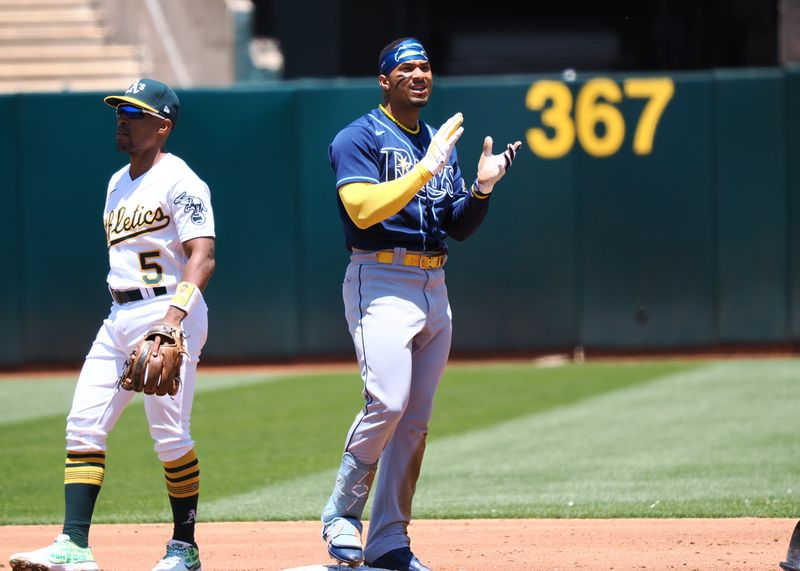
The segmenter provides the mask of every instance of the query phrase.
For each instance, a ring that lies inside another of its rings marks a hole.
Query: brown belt
[[[446,263],[447,255],[443,253],[430,255],[431,254],[422,254],[406,253],[402,259],[401,265],[417,267],[423,269],[437,269],[442,267]],[[394,263],[395,257],[394,251],[390,250],[386,250],[377,252],[376,258],[379,263],[391,264]]]

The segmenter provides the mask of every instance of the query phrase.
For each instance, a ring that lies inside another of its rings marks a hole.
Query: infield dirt
[[[436,571],[519,571],[523,570],[570,571],[577,569],[605,571],[655,570],[716,571],[751,571],[778,570],[778,563],[783,560],[796,519],[731,518],[727,519],[499,520],[415,520],[409,529],[415,553]],[[199,523],[197,533],[204,571],[275,571],[293,567],[330,563],[319,535],[320,524],[313,522],[294,522]],[[93,526],[90,538],[95,557],[103,571],[148,571],[163,554],[164,544],[171,534],[171,525],[161,524],[135,525],[98,525]],[[8,558],[12,552],[32,550],[47,545],[60,531],[60,525],[0,527],[0,569],[9,569]]]

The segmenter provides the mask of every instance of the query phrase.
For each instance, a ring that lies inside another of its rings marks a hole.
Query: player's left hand
[[[182,362],[187,354],[184,341],[185,335],[181,329],[168,323],[158,323],[150,328],[144,337],[133,350],[125,364],[116,385],[123,389],[161,396],[167,395],[174,396],[178,392],[181,382],[180,375]]]
[[[488,194],[492,192],[494,186],[504,175],[506,171],[512,164],[517,152],[521,145],[521,141],[517,141],[512,144],[508,144],[506,149],[502,154],[492,155],[493,140],[489,135],[484,140],[483,151],[479,160],[477,172],[478,188],[479,192],[483,194]]]

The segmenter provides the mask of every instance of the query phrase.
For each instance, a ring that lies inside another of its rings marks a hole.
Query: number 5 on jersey
[[[160,250],[139,253],[139,261],[142,272],[142,278],[143,282],[149,285],[157,285],[162,281],[163,275],[163,267],[154,261],[149,260],[160,256]]]

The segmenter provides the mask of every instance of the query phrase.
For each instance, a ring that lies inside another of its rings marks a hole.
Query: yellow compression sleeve
[[[401,177],[394,180],[376,184],[366,183],[353,183],[345,185],[339,188],[339,194],[346,211],[351,219],[359,229],[365,229],[386,219],[399,212],[424,185],[432,178],[432,174],[418,162],[410,171]]]

